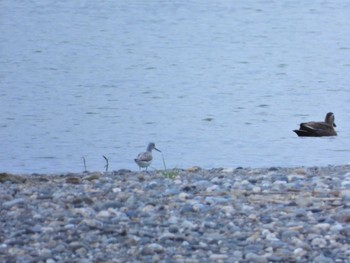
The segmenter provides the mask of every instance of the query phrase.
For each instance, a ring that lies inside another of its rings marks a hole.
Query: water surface
[[[2,171],[31,173],[80,171],[84,169],[82,157],[86,159],[88,170],[104,170],[103,154],[109,158],[111,170],[123,168],[138,169],[132,159],[152,141],[162,150],[168,168],[198,165],[206,168],[248,166],[252,167],[344,164],[349,162],[349,143],[350,63],[349,4],[342,1],[180,1],[139,1],[7,1],[0,1],[0,101],[2,108],[0,112],[0,133],[1,139],[0,166]],[[322,120],[328,111],[335,112],[338,136],[329,138],[299,138],[292,132],[301,121]],[[161,155],[155,151],[152,168],[159,169],[163,167]]]

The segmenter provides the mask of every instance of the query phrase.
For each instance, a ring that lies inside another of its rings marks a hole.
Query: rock
[[[125,169],[119,169],[118,171],[114,171],[113,170],[112,175],[116,176],[114,175],[125,175],[131,173],[131,170]]]
[[[18,199],[14,199],[10,201],[3,202],[2,207],[6,209],[8,209],[14,206],[24,205],[25,203],[25,199],[23,198],[16,198]]]
[[[179,200],[184,201],[185,201],[190,198],[190,195],[186,193],[182,192],[179,194]]]
[[[314,198],[310,196],[307,196],[303,195],[305,196],[300,196],[295,199],[296,204],[300,207],[308,207],[313,205],[315,200],[314,199]]]
[[[315,238],[311,241],[311,245],[314,246],[318,247],[323,248],[327,246],[327,242],[324,238],[318,237],[316,238]]]
[[[71,242],[69,244],[69,248],[74,251],[75,251],[80,248],[85,246],[84,245],[82,242],[76,241]]]
[[[331,226],[330,224],[326,223],[320,223],[318,224],[313,227],[315,231],[321,233],[329,230]]]
[[[234,251],[233,254],[233,258],[236,260],[241,260],[243,257],[243,252],[241,251]]]
[[[199,166],[192,166],[194,167],[187,168],[188,173],[189,172],[194,173],[198,172],[202,170]]]
[[[335,219],[339,222],[344,223],[350,223],[350,209],[346,209],[339,212],[339,213],[335,215]]]
[[[80,215],[86,218],[93,217],[97,214],[95,212],[92,208],[88,207],[85,207],[81,208],[74,208],[70,210],[75,214]]]
[[[94,172],[88,176],[87,176],[82,179],[86,180],[91,181],[100,179],[102,177],[102,173],[98,172]]]
[[[221,190],[221,188],[217,185],[213,185],[208,187],[207,187],[205,191],[209,193],[212,192],[216,192]]]
[[[85,224],[88,226],[92,229],[97,229],[95,228],[102,229],[104,224],[100,221],[95,219],[85,219],[80,223]]]
[[[66,179],[66,183],[73,184],[81,184],[82,180],[80,178],[74,177],[70,177]]]
[[[211,254],[210,256],[210,260],[211,260],[216,262],[220,260],[223,261],[228,259],[230,257],[226,254]]]
[[[350,226],[346,225],[348,226],[343,227],[340,231],[341,234],[348,238],[350,238]]]
[[[179,231],[179,227],[178,227],[175,225],[170,225],[168,229],[169,232],[172,233],[178,233]]]
[[[166,189],[165,193],[164,191],[164,196],[169,196],[178,195],[180,192],[180,190],[176,188],[169,188],[171,189]]]
[[[196,203],[192,205],[192,211],[200,213],[201,212],[205,212],[203,211],[207,210],[207,207],[205,205],[198,203]]]
[[[83,179],[92,173],[51,175],[22,175],[26,182],[16,184],[6,181],[0,185],[0,257],[5,262],[78,262],[87,263],[93,260],[97,262],[129,262],[135,259],[140,262],[262,262],[346,262],[350,256],[350,246],[348,241],[350,236],[350,211],[347,205],[348,185],[341,182],[350,180],[350,165],[312,168],[278,168],[270,170],[266,168],[245,168],[226,171],[220,168],[190,172],[181,169],[175,180],[164,177],[161,172],[137,172],[107,173],[91,181]],[[77,178],[79,183],[73,185],[67,182],[68,178]]]
[[[163,254],[165,250],[164,247],[159,244],[155,243],[154,243],[147,245],[143,248],[141,253],[144,255],[152,255],[156,253],[161,254],[162,252]]]
[[[232,214],[236,211],[235,210],[232,206],[233,205],[223,205],[222,207],[221,205],[221,210],[225,212],[227,214]]]
[[[334,224],[330,227],[330,231],[335,234],[339,233],[343,228],[343,226],[341,224],[337,223],[335,224]]]
[[[293,253],[295,253],[293,254],[297,257],[302,257],[306,255],[307,253],[308,252],[301,248],[296,248]]]
[[[13,175],[14,174],[4,173],[0,173],[0,183],[9,182],[18,184],[19,183],[25,183],[26,181],[26,179],[19,176]]]
[[[216,197],[206,197],[205,199],[205,203],[209,205],[221,204],[225,204],[229,202],[229,200],[227,198],[223,197],[218,197],[214,196]]]
[[[255,193],[260,193],[262,191],[261,187],[257,186],[255,186],[252,188],[252,192]]]
[[[258,255],[254,253],[249,252],[249,253],[246,254],[245,259],[249,261],[249,262],[256,263],[268,263],[268,261],[266,257],[264,256]]]
[[[96,216],[100,218],[107,218],[111,216],[111,214],[109,210],[105,210],[98,212]]]
[[[295,237],[299,236],[300,232],[292,230],[285,230],[287,231],[283,231],[281,235],[281,239],[285,241],[287,241],[293,238],[294,237]]]
[[[325,256],[321,254],[321,255],[318,256],[314,258],[314,262],[323,263],[333,263],[336,262],[331,259],[332,258],[325,257]]]
[[[282,256],[274,255],[269,256],[267,258],[269,263],[270,262],[284,262],[284,260]]]
[[[187,220],[184,220],[181,225],[182,228],[193,229],[197,226],[191,222]]]
[[[190,204],[185,204],[181,207],[180,211],[182,214],[191,212],[195,211],[193,209],[193,206]]]

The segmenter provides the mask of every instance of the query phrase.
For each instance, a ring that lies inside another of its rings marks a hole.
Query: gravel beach
[[[75,174],[47,175],[36,174],[22,175],[0,174],[0,262],[43,262],[47,263],[62,262],[243,262],[350,262],[350,165],[337,166],[286,168],[275,167],[258,169],[248,168],[204,170],[198,167],[146,173],[122,170],[105,173],[96,172]]]

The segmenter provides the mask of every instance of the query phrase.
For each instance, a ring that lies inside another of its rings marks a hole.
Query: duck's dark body
[[[334,114],[330,112],[326,115],[324,122],[311,122],[301,123],[300,126],[299,130],[294,130],[294,131],[298,136],[305,137],[314,137],[333,136],[337,136],[337,134],[334,128],[336,126],[334,122]]]

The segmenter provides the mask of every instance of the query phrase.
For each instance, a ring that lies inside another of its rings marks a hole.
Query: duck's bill
[[[160,150],[154,147],[155,150],[159,152],[162,152]]]
[[[337,127],[335,123],[332,124],[334,125],[332,126]]]

